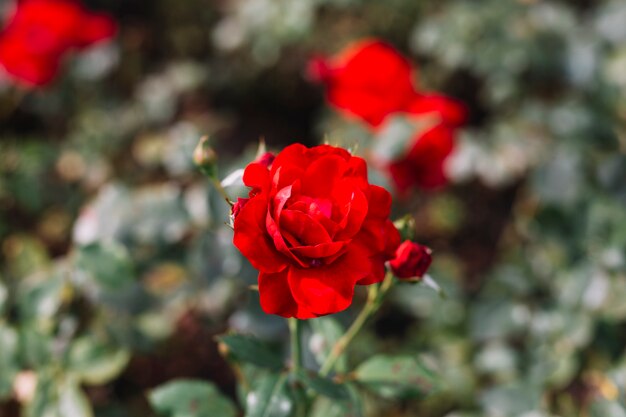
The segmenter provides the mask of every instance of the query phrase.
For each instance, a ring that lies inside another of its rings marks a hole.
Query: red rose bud
[[[34,87],[46,85],[53,80],[64,57],[70,51],[85,48],[98,42],[112,38],[117,30],[117,25],[109,16],[88,11],[76,0],[26,0],[16,2],[15,10],[0,33],[0,66],[16,81],[25,85]]]
[[[274,154],[270,152],[266,152],[257,158],[255,162],[260,164],[267,168],[269,168],[272,164],[275,158]]]
[[[423,277],[432,262],[431,251],[428,247],[406,240],[396,250],[395,258],[389,262],[391,269],[395,276],[402,279],[419,278]]]
[[[208,136],[203,136],[200,140],[193,153],[193,160],[196,166],[206,175],[212,178],[217,178],[217,154],[210,145]]]
[[[392,258],[400,242],[399,233],[390,220],[391,195],[385,189],[368,183],[366,162],[343,149],[326,145],[308,148],[298,143],[286,148],[277,155],[270,168],[259,162],[253,162],[246,167],[243,177],[244,184],[251,188],[249,200],[233,209],[234,244],[258,271],[258,286],[261,306],[266,313],[301,319],[313,318],[345,310],[352,302],[356,285],[368,285],[383,281],[385,274],[385,262]]]

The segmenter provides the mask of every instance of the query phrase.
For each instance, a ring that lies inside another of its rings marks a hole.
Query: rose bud
[[[208,136],[203,136],[200,140],[193,153],[193,160],[196,166],[206,175],[212,178],[217,178],[217,155],[213,148],[210,145]]]
[[[401,279],[420,278],[424,276],[432,261],[431,253],[431,249],[425,246],[406,240],[396,250],[395,258],[389,262],[391,269],[395,276]]]

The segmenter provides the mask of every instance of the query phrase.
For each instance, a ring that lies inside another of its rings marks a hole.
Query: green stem
[[[222,197],[226,202],[231,208],[234,204],[230,199],[228,195],[222,185],[219,179],[215,178],[211,178],[214,186],[217,191]]]
[[[293,318],[288,319],[288,323],[290,331],[290,340],[292,360],[292,371],[294,374],[300,371],[302,364],[302,357],[301,334],[301,325],[300,320]]]
[[[319,374],[323,377],[327,376],[334,368],[339,358],[363,327],[369,318],[376,313],[382,304],[382,300],[393,284],[393,275],[388,272],[380,288],[376,285],[370,285],[368,292],[368,299],[364,307],[355,320],[346,332],[336,343],[321,368]]]

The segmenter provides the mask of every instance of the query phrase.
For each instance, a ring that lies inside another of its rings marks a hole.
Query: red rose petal
[[[260,300],[261,308],[268,314],[275,314],[284,317],[294,317],[300,319],[306,319],[316,317],[316,315],[307,310],[296,302],[291,294],[291,290],[288,284],[288,273],[289,269],[284,270],[276,273],[259,273],[258,279]]]
[[[341,257],[329,265],[305,269],[293,267],[289,269],[289,285],[296,302],[319,316],[338,312],[344,310],[351,304],[354,292],[355,284],[362,278],[368,275],[371,269],[368,257],[359,247],[354,246]]]
[[[287,265],[287,260],[276,249],[269,237],[266,229],[267,199],[260,197],[256,197],[251,199],[242,207],[234,221],[234,234],[233,243],[250,262],[257,269],[264,272],[277,272],[283,270]]]

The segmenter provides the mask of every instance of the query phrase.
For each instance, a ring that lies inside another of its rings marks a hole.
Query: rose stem
[[[378,310],[385,295],[391,287],[393,283],[393,274],[389,271],[379,289],[378,285],[370,285],[368,291],[368,299],[364,307],[350,327],[346,332],[336,343],[333,347],[329,355],[321,367],[319,374],[323,377],[327,376],[334,368],[338,359],[359,332],[370,317]]]
[[[219,179],[215,178],[211,178],[214,186],[217,191],[222,197],[226,202],[231,208],[234,204],[230,199],[228,195],[222,185]]]
[[[301,354],[302,350],[301,343],[301,324],[299,320],[295,318],[289,318],[288,323],[290,331],[291,354],[292,356],[292,372],[295,374],[299,372],[301,368],[302,364],[302,358]]]

